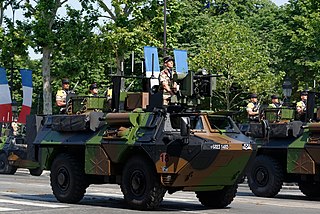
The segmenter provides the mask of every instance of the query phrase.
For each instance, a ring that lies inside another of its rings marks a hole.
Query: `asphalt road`
[[[58,203],[52,193],[49,181],[49,172],[45,172],[39,177],[30,176],[27,170],[19,170],[15,175],[0,175],[0,214],[9,213],[15,214],[26,213],[40,213],[44,214],[51,213],[64,213],[77,214],[88,213],[92,214],[105,213],[143,213],[143,211],[129,210],[124,203],[122,194],[118,185],[93,185],[88,188],[84,199],[78,205]],[[210,213],[248,213],[289,214],[299,214],[320,213],[320,201],[310,201],[305,198],[296,187],[285,187],[276,198],[263,198],[255,197],[250,191],[246,184],[241,184],[238,189],[237,196],[231,204],[225,209],[207,209],[199,203],[193,192],[178,192],[171,195],[166,194],[163,202],[158,210],[150,212],[150,211],[144,213],[199,213],[203,214]]]

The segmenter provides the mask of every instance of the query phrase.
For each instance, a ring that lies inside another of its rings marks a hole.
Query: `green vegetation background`
[[[282,91],[281,86],[286,75],[290,78],[293,86],[293,100],[298,99],[298,91],[312,88],[315,82],[316,91],[320,80],[319,67],[320,35],[320,2],[313,0],[289,0],[289,4],[279,7],[269,0],[217,0],[210,4],[203,0],[167,0],[167,54],[172,54],[173,49],[188,49],[190,70],[196,71],[203,68],[214,74],[222,74],[217,83],[217,89],[212,100],[213,110],[241,110],[247,103],[248,94],[252,92],[258,93],[260,102],[269,103],[271,94],[275,93],[281,96]],[[103,93],[110,84],[110,74],[121,73],[121,62],[124,61],[124,74],[131,74],[131,52],[135,53],[135,74],[140,76],[143,57],[143,46],[163,47],[163,1],[155,0],[111,0],[112,6],[106,5],[103,0],[79,0],[81,8],[75,9],[68,6],[69,0],[38,0],[37,2],[8,0],[0,0],[0,65],[10,70],[13,58],[14,68],[28,68],[33,70],[34,89],[32,113],[50,113],[50,107],[56,112],[54,95],[61,85],[60,78],[67,77],[72,81],[71,88],[78,82],[76,93],[87,94],[89,84],[97,81]],[[13,95],[21,106],[22,90],[20,76],[15,69],[13,83]],[[24,20],[14,20],[3,15],[5,10],[11,9],[23,11]],[[28,51],[30,46],[43,56],[41,60],[31,60]],[[137,91],[141,90],[141,82],[135,80],[131,88]],[[57,11],[66,6],[67,15],[61,16]],[[126,86],[133,81],[128,79]],[[159,49],[161,59],[163,50]]]

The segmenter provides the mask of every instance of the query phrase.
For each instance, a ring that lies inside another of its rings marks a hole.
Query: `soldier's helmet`
[[[257,98],[257,94],[253,93],[250,95],[250,98]]]
[[[308,92],[306,91],[302,91],[300,94],[300,96],[307,96],[308,94]]]
[[[62,80],[62,84],[69,84],[70,82],[68,78],[63,78]]]
[[[277,99],[280,98],[276,95],[273,95],[272,94],[271,99]]]
[[[163,58],[163,62],[166,63],[170,61],[173,61],[174,60],[173,57],[169,56],[166,56]]]
[[[92,90],[99,87],[96,85],[98,84],[94,83],[90,85],[89,89]]]

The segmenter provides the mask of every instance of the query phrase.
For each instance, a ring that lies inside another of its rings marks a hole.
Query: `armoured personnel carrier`
[[[194,191],[199,200],[205,207],[222,208],[230,204],[235,196],[237,189],[237,182],[247,166],[255,151],[254,143],[246,136],[241,133],[231,118],[227,116],[216,115],[197,109],[201,96],[211,96],[211,76],[194,75],[191,71],[185,77],[175,77],[180,85],[180,89],[177,94],[172,96],[168,106],[163,106],[163,96],[161,92],[154,90],[149,93],[130,93],[120,96],[120,77],[113,77],[113,92],[111,104],[106,97],[73,96],[68,100],[68,115],[30,116],[27,121],[28,147],[29,161],[39,164],[42,169],[51,170],[50,180],[53,193],[60,202],[69,203],[77,203],[83,198],[87,187],[91,184],[119,184],[123,193],[125,201],[132,209],[154,209],[159,206],[166,192],[171,194],[177,191]],[[17,157],[9,157],[11,164],[21,159]]]
[[[319,197],[320,195],[320,142],[320,113],[319,109],[315,104],[317,94],[313,92],[309,92],[308,96],[307,109],[303,120],[296,120],[295,109],[287,107],[276,109],[265,109],[260,112],[261,120],[258,122],[249,124],[251,128],[249,134],[254,137],[258,147],[257,155],[247,175],[249,186],[252,191],[256,196],[267,197],[275,197],[281,189],[284,182],[291,182],[298,183],[301,192],[308,197]]]
[[[27,167],[31,175],[37,176],[41,175],[43,170],[38,167],[40,166],[36,163],[22,161],[13,163],[15,164],[10,166],[8,159],[9,156],[14,154],[20,157],[20,160],[27,160],[27,147],[25,131],[25,124],[18,123],[14,122],[6,123],[0,123],[0,174],[15,174],[18,168],[23,168]]]

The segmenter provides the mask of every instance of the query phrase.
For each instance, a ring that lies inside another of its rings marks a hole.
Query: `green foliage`
[[[281,65],[291,78],[296,91],[302,90],[308,88],[310,89],[313,85],[313,80],[316,80],[317,84],[319,83],[320,79],[319,71],[320,59],[320,54],[319,50],[320,46],[319,36],[320,30],[320,19],[319,8],[320,4],[318,1],[310,0],[303,0],[299,1],[289,1],[290,3],[283,10],[283,14],[281,18],[284,24],[283,31],[279,34],[282,44],[279,55],[282,59]]]
[[[217,91],[216,95],[219,99],[215,101],[216,106],[228,110],[236,108],[245,96],[250,92],[255,92],[262,95],[270,93],[279,83],[281,76],[276,77],[271,71],[268,66],[270,58],[265,47],[258,38],[253,36],[254,35],[250,28],[235,21],[227,22],[221,20],[216,23],[212,23],[212,25],[207,25],[205,29],[205,34],[201,38],[202,47],[198,55],[193,58],[190,63],[192,69],[196,70],[200,68],[204,68],[216,74],[220,74],[223,76],[218,78]]]
[[[189,66],[193,71],[204,67],[212,73],[222,74],[218,81],[214,108],[219,109],[238,109],[245,104],[248,93],[257,92],[262,100],[267,103],[271,93],[280,94],[282,81],[285,75],[291,78],[295,92],[313,86],[313,80],[320,81],[319,67],[320,43],[318,38],[320,27],[319,2],[314,0],[290,0],[286,6],[278,8],[271,0],[217,0],[208,2],[204,0],[167,0],[167,54],[171,54],[173,48],[188,49]],[[13,58],[14,68],[28,68],[34,70],[34,98],[41,101],[43,82],[43,61],[29,59],[28,48],[32,47],[40,54],[45,48],[50,51],[49,65],[53,92],[51,96],[54,101],[55,93],[61,86],[60,78],[67,77],[72,81],[72,88],[78,82],[76,91],[81,94],[87,94],[90,83],[97,82],[103,90],[109,85],[110,73],[120,73],[122,62],[124,62],[124,74],[131,74],[131,52],[135,53],[135,74],[140,75],[143,56],[143,45],[159,47],[159,56],[162,57],[164,19],[163,1],[155,0],[111,0],[111,8],[102,0],[80,0],[81,8],[72,8],[66,6],[66,15],[62,17],[56,15],[62,4],[69,1],[55,0],[40,0],[33,4],[28,0],[14,6],[18,8],[23,7],[25,18],[21,21],[14,21],[7,17],[1,18],[0,39],[0,65],[10,70]],[[19,102],[21,102],[21,86],[19,72],[14,70],[14,91]],[[141,90],[141,81],[136,81],[128,80],[125,87],[132,83],[131,89]],[[3,0],[0,8],[7,8],[10,1]],[[34,112],[42,109],[40,104],[34,104]]]

